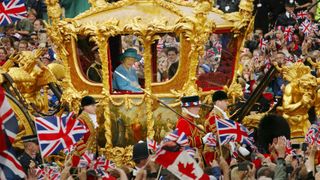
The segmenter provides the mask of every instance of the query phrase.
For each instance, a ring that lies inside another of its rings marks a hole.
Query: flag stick
[[[215,121],[217,132],[217,136],[219,145],[219,149],[221,153],[222,158],[223,157],[223,153],[222,150],[220,137],[219,132],[217,120],[216,118]]]
[[[140,87],[135,87],[138,88],[145,93],[156,100],[161,104],[176,114],[184,119],[190,124],[197,128],[201,132],[205,134],[207,132],[201,128],[190,119],[184,116],[168,105],[157,97],[146,90]],[[131,81],[123,75],[120,73],[116,71],[113,71],[117,74],[122,78],[128,82],[131,83]]]
[[[162,171],[162,167],[164,166],[161,165],[158,171],[158,173],[156,179],[157,180],[159,179],[161,171]]]

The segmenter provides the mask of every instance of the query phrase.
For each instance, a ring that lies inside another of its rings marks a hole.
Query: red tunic
[[[183,131],[185,133],[189,140],[189,143],[191,147],[195,147],[199,148],[203,145],[202,144],[200,133],[198,129],[194,126],[192,124],[188,123],[188,121],[181,117],[180,117],[177,122],[176,128],[178,128],[178,132],[180,135]],[[193,120],[193,118],[190,118],[190,120]]]
[[[224,118],[220,111],[215,108],[213,110],[206,115],[205,128],[207,133],[214,132],[212,133],[216,134],[216,121],[217,117],[219,119],[224,119]]]
[[[204,124],[206,132],[208,133],[213,132],[211,133],[216,134],[217,131],[216,126],[216,119],[224,119],[223,116],[220,111],[215,108],[210,112],[206,115],[206,117],[205,124]],[[206,163],[209,164],[215,159],[215,152],[212,150],[208,150],[210,151],[205,150],[203,153],[205,158]]]

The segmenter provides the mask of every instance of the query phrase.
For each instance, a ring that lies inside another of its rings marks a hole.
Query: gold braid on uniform
[[[193,131],[192,128],[193,125],[189,124],[191,123],[188,123],[189,129],[191,133],[191,134],[190,138],[188,138],[190,142],[190,144],[192,147],[196,147],[197,144],[195,136],[196,138],[197,134],[200,138],[200,134],[198,133],[198,129],[196,128],[195,127]]]
[[[90,132],[90,135],[86,143],[86,145],[87,149],[91,150],[95,150],[96,146],[96,131],[90,117],[88,113],[84,112],[83,112],[77,117],[82,121],[84,121],[88,127]]]
[[[219,117],[223,119],[223,116],[221,112],[215,108],[210,112],[210,113],[208,117],[205,122],[205,127],[207,127],[208,126],[213,133],[216,134],[217,131],[216,126],[216,121],[214,124],[210,124],[210,121],[211,117],[214,117],[215,122],[218,116]]]

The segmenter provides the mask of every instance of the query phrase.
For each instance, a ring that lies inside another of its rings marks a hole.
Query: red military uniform
[[[200,133],[198,129],[193,125],[189,123],[188,122],[188,121],[181,117],[180,117],[177,122],[176,128],[178,128],[178,132],[180,135],[183,131],[185,133],[188,138],[190,146],[199,148],[203,145],[202,144]],[[193,120],[193,118],[191,117],[188,118],[191,120]]]
[[[216,126],[216,119],[225,119],[224,116],[220,110],[215,107],[214,107],[212,111],[209,112],[206,116],[206,118],[204,126],[207,133],[213,132],[211,133],[216,134],[217,131]],[[204,155],[206,163],[209,164],[215,159],[215,152],[209,149],[204,149]]]
[[[212,111],[207,114],[206,117],[205,123],[204,125],[207,133],[212,132],[215,134],[216,134],[216,121],[214,121],[218,118],[219,119],[225,119],[224,116],[220,110],[215,107],[214,107]]]
[[[178,128],[178,132],[180,135],[183,131],[184,132],[188,138],[190,146],[192,147],[196,147],[198,148],[202,146],[202,143],[199,130],[185,119],[181,117],[180,117],[177,122],[176,128]],[[200,109],[201,102],[199,96],[185,96],[181,98],[181,103],[182,111],[186,114],[186,118],[191,121],[194,122],[194,117],[200,116],[198,114],[198,113]],[[192,112],[188,111],[191,110]]]

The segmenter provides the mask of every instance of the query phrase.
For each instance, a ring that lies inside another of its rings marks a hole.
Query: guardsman
[[[78,118],[86,127],[89,131],[84,135],[83,140],[86,144],[87,149],[89,149],[94,150],[96,147],[96,129],[98,126],[96,115],[96,106],[97,102],[95,100],[92,96],[86,96],[82,98],[81,103],[81,112]]]
[[[200,100],[199,96],[185,96],[181,98],[182,115],[187,118],[194,123],[195,123],[195,119],[200,118],[199,113],[201,103]],[[185,133],[189,140],[190,146],[192,147],[196,147],[198,148],[202,146],[201,138],[199,130],[193,125],[188,122],[187,120],[182,117],[180,117],[177,122],[176,128],[178,128],[178,132],[179,134],[183,132]]]
[[[18,159],[21,164],[25,172],[27,175],[30,168],[34,168],[41,164],[42,162],[40,154],[40,151],[38,143],[37,135],[26,135],[28,136],[24,136],[20,139],[23,141],[24,147],[24,151],[23,153]]]
[[[208,113],[205,123],[206,132],[216,132],[216,121],[215,121],[217,118],[222,119],[229,119],[229,118],[226,112],[229,104],[228,99],[227,93],[223,91],[216,91],[212,96],[212,101],[214,106],[212,110]]]

